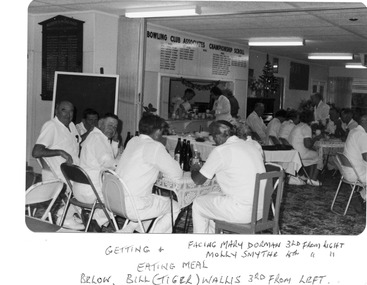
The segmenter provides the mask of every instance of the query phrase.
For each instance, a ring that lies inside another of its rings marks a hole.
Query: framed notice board
[[[83,58],[83,26],[84,22],[79,20],[59,15],[39,23],[42,27],[42,87],[41,96],[42,100],[52,100],[55,71],[82,72]]]
[[[73,123],[79,123],[82,118],[82,114],[85,109],[91,108],[97,111],[101,116],[107,113],[112,113],[117,114],[118,94],[118,87],[119,75],[92,74],[65,72],[55,72],[55,77],[53,95],[53,100],[51,118],[53,118],[56,103],[63,101],[70,101],[75,106]]]
[[[294,62],[290,62],[290,67],[289,88],[289,89],[298,90],[308,90],[309,82],[309,65]]]

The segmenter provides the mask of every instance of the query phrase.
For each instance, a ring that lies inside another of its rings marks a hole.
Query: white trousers
[[[177,201],[172,201],[172,207],[173,217],[171,211],[171,202],[169,197],[165,197],[153,194],[142,197],[135,197],[135,202],[138,214],[141,220],[148,220],[143,222],[145,230],[147,230],[152,218],[157,218],[154,224],[149,233],[172,233],[172,216],[174,224],[180,211]],[[135,215],[132,207],[129,198],[126,198],[127,211],[131,219],[136,219],[136,215]],[[137,223],[130,222],[129,228],[139,230]]]
[[[252,208],[251,206],[247,206],[237,201],[233,197],[224,195],[217,192],[209,193],[209,194],[197,197],[194,201],[192,210],[193,224],[193,233],[215,233],[215,224],[213,220],[216,219],[229,222],[245,223],[249,223],[251,220],[251,212]]]

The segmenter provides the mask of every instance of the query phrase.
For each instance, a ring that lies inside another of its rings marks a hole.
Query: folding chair
[[[350,185],[351,190],[347,204],[343,214],[345,216],[349,207],[352,197],[355,191],[362,189],[366,189],[366,184],[362,182],[359,178],[356,170],[347,157],[347,156],[342,153],[338,152],[335,157],[335,161],[338,168],[341,174],[341,176],[339,184],[333,199],[331,207],[331,211],[339,215],[342,215],[335,211],[334,208],[335,203],[340,190],[343,183]]]
[[[146,231],[137,210],[135,201],[134,196],[132,196],[126,184],[114,171],[110,170],[105,170],[101,172],[102,189],[102,193],[105,201],[106,208],[112,213],[118,216],[125,218],[125,223],[121,229],[122,231],[130,221],[137,222],[140,228],[142,233],[146,233],[154,227],[156,219],[149,219],[153,221],[152,222],[149,228]],[[127,198],[132,207],[134,218],[127,212],[126,202]],[[119,230],[115,218],[112,216],[113,221],[116,229]]]
[[[46,158],[41,157],[37,159],[37,160],[41,167],[43,171],[50,173],[55,179],[59,179],[56,174],[55,172],[49,164]]]
[[[85,232],[87,232],[95,211],[97,209],[102,209],[107,218],[110,223],[112,222],[110,215],[107,211],[106,208],[93,184],[88,175],[82,168],[76,165],[72,164],[63,163],[60,167],[65,179],[71,190],[68,196],[64,211],[62,216],[60,224],[62,227],[66,213],[70,204],[77,206],[81,208],[90,212],[87,224],[85,228]],[[89,185],[91,189],[96,197],[94,203],[90,204],[81,202],[76,199],[73,194],[73,183],[79,183]]]
[[[30,216],[34,216],[35,213],[38,208],[34,208],[31,212],[31,205],[48,201],[50,201],[46,209],[41,218],[44,222],[48,217],[50,223],[53,223],[51,213],[51,209],[63,188],[65,184],[60,180],[50,180],[41,182],[34,184],[27,189],[25,193],[26,204],[29,217]]]
[[[230,223],[225,221],[215,220],[215,229],[216,233],[221,233],[228,232],[240,234],[254,234],[259,233],[265,230],[271,229],[273,234],[279,234],[279,223],[280,207],[283,193],[284,183],[284,171],[271,171],[273,172],[260,173],[256,174],[255,190],[254,194],[252,211],[251,222],[246,224],[240,223]],[[274,191],[273,184],[273,179],[280,179],[276,188],[275,210],[273,215],[268,215],[273,201],[272,196]],[[263,201],[259,201],[260,185],[262,181],[266,181],[266,183]],[[262,219],[258,219],[257,215],[259,202],[263,204]]]
[[[310,178],[307,172],[303,163],[303,161],[298,151],[297,152],[301,162],[301,168],[307,179],[307,181],[310,181],[312,183]],[[280,137],[279,139],[283,145],[289,146],[293,148],[291,149],[294,149],[292,145],[292,144],[289,143],[287,139]]]

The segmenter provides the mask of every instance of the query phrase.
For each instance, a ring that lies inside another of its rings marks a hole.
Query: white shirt
[[[278,136],[279,138],[283,138],[289,141],[289,135],[294,127],[295,127],[293,120],[287,120],[282,123],[279,130],[279,134]]]
[[[87,172],[101,199],[103,200],[101,189],[100,175],[100,171],[104,169],[115,169],[117,163],[116,158],[118,151],[118,143],[113,141],[111,144],[107,136],[102,133],[102,131],[95,127],[83,142],[81,146],[80,159],[80,166]],[[74,187],[74,195],[79,200],[86,203],[92,203],[96,198],[89,186],[76,183]]]
[[[116,172],[126,183],[132,195],[141,197],[152,194],[152,188],[158,177],[159,172],[161,172],[166,176],[175,179],[181,179],[183,172],[178,163],[170,155],[165,148],[162,143],[156,141],[146,135],[142,134],[137,137],[133,137],[128,143],[122,155],[117,167]]]
[[[85,127],[83,122],[80,122],[80,123],[76,125],[76,128],[79,134],[82,135],[87,132],[87,129]]]
[[[300,154],[303,158],[305,154],[309,152],[309,149],[305,147],[304,143],[304,139],[307,138],[312,138],[312,131],[310,126],[305,123],[301,122],[299,124],[294,127],[289,136],[289,142]]]
[[[246,121],[247,125],[251,128],[252,131],[257,133],[260,137],[263,142],[267,141],[266,140],[266,126],[264,123],[262,118],[254,111],[247,117]]]
[[[223,96],[225,95],[220,95],[218,99],[214,102],[213,109],[214,111],[215,109],[215,120],[224,120],[229,121],[232,119],[231,112],[231,107],[230,102],[227,97]]]
[[[326,123],[326,119],[329,118],[329,113],[330,107],[329,105],[325,103],[321,100],[318,105],[318,106],[314,108],[314,117],[315,121],[325,121]]]
[[[367,152],[367,134],[365,130],[362,126],[358,125],[358,126],[350,131],[347,138],[344,149],[344,153],[349,159],[352,164],[355,168],[361,180],[365,183],[367,183],[367,162],[363,159],[362,154]]]
[[[61,123],[57,117],[55,117],[48,121],[43,125],[39,136],[36,142],[36,144],[44,145],[47,148],[52,150],[59,149],[63,150],[69,154],[72,158],[74,164],[79,165],[79,143],[81,142],[81,138],[73,122],[69,123],[69,129],[62,123]],[[63,157],[59,156],[52,157],[48,157],[46,158],[50,166],[58,177],[64,181],[66,181],[60,169],[60,165],[66,161]]]
[[[269,123],[267,126],[266,131],[266,139],[265,144],[269,144],[270,142],[269,137],[272,136],[276,137],[277,139],[279,136],[279,132],[281,125],[281,123],[279,119],[277,118],[273,118]]]
[[[265,172],[265,168],[262,155],[256,146],[252,142],[248,142],[238,138],[237,136],[232,136],[225,143],[214,148],[203,166],[200,170],[200,173],[208,179],[212,179],[215,175],[223,193],[234,198],[237,201],[242,203],[247,206],[252,205],[256,177],[256,173],[260,173]],[[262,200],[263,191],[259,199]],[[252,210],[250,206],[248,210]],[[247,214],[251,216],[251,212]]]

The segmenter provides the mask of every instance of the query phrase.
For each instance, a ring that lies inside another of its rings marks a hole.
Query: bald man
[[[68,101],[63,101],[57,104],[56,103],[55,117],[48,121],[43,125],[39,136],[33,149],[32,154],[33,158],[42,158],[46,159],[51,168],[56,175],[56,177],[47,171],[42,171],[42,181],[58,178],[66,182],[60,168],[60,165],[65,162],[79,165],[79,160],[78,156],[79,152],[79,143],[81,142],[81,138],[72,120],[73,117],[74,107],[72,103]],[[80,230],[85,228],[84,227],[81,220],[73,216],[74,212],[69,212],[64,222],[64,226],[74,229]]]

